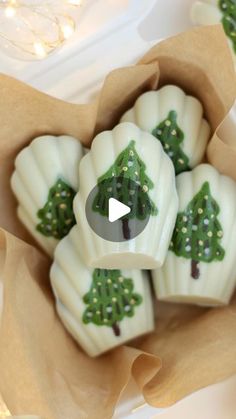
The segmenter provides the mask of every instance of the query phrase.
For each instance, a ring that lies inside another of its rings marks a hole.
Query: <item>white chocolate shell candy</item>
[[[191,12],[191,18],[194,24],[207,25],[222,23],[225,32],[228,39],[229,44],[231,48],[235,62],[236,62],[236,4],[235,0],[200,0],[202,1],[197,1],[192,5]]]
[[[178,87],[173,85],[166,85],[159,90],[147,92],[141,95],[137,100],[133,108],[126,112],[121,119],[121,122],[132,122],[139,126],[142,130],[152,133],[162,144],[164,150],[172,160],[174,165],[176,174],[180,173],[194,167],[202,161],[210,134],[210,127],[207,121],[203,117],[203,108],[199,100],[191,96],[186,95],[184,91]]]
[[[55,257],[50,274],[52,286],[56,297],[56,305],[59,316],[67,329],[84,350],[91,356],[96,356],[136,337],[152,331],[154,327],[154,318],[150,285],[146,273],[138,270],[104,270],[87,268],[81,258],[81,243],[78,239],[79,235],[78,227],[74,226],[67,237],[60,242],[55,251]]]
[[[236,183],[230,178],[219,174],[216,169],[207,164],[203,164],[193,170],[182,174],[177,177],[177,189],[180,201],[179,206],[179,211],[173,236],[165,263],[161,269],[152,272],[156,292],[158,299],[167,301],[191,303],[202,305],[219,305],[228,303],[235,288],[236,282]]]
[[[88,266],[93,267],[112,269],[148,269],[157,267],[163,264],[174,227],[178,205],[178,198],[176,192],[174,170],[171,161],[164,152],[160,143],[150,134],[142,131],[132,123],[125,123],[117,126],[111,131],[102,132],[94,139],[90,152],[81,160],[79,173],[81,188],[74,201],[74,211],[80,234],[81,250],[83,254],[83,258]],[[96,219],[97,226],[102,226],[103,222],[108,219],[109,198],[114,198],[130,207],[130,213],[117,222],[117,237],[121,234],[123,240],[106,240],[95,233],[88,223],[85,212],[86,202],[90,192],[97,186],[97,193],[91,205],[91,211]],[[150,216],[149,220],[144,230],[132,239],[132,231],[142,220]]]
[[[17,211],[18,217],[36,240],[47,253],[52,256],[58,241],[68,233],[75,223],[72,205],[74,196],[78,190],[78,172],[79,162],[83,154],[83,148],[79,141],[74,138],[67,136],[54,137],[52,136],[43,136],[37,138],[27,147],[22,150],[18,155],[15,161],[15,171],[11,179],[11,186],[19,204]]]

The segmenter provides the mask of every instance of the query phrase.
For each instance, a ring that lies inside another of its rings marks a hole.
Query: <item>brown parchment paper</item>
[[[64,329],[55,313],[48,275],[50,261],[35,246],[15,216],[16,203],[10,190],[9,179],[17,152],[38,134],[68,134],[76,136],[86,145],[90,144],[95,133],[114,126],[122,114],[142,92],[170,82],[175,83],[202,100],[206,115],[211,124],[213,137],[208,150],[208,158],[215,162],[211,149],[218,134],[217,128],[225,119],[236,97],[236,82],[234,69],[224,33],[220,26],[198,28],[167,40],[157,45],[135,66],[114,71],[107,78],[97,101],[87,105],[72,105],[49,97],[17,81],[5,76],[0,76],[0,227],[0,249],[2,274],[4,281],[4,302],[0,333],[0,390],[11,414],[36,414],[48,419],[110,418],[121,393],[132,375],[149,403],[155,406],[168,406],[188,394],[200,388],[216,382],[236,373],[236,299],[226,308],[208,309],[166,304],[157,304],[157,320],[155,332],[127,346],[123,346],[97,359],[92,359],[84,354]],[[233,144],[224,139],[225,155],[221,170],[226,166]],[[236,166],[231,165],[230,175],[236,179]]]

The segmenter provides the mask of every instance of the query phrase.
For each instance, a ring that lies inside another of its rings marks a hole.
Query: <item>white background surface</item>
[[[79,32],[70,43],[57,54],[42,62],[19,62],[0,53],[0,72],[4,72],[28,83],[41,90],[60,98],[70,101],[81,103],[90,99],[95,96],[105,76],[111,69],[133,63],[154,43],[158,40],[177,33],[190,27],[189,12],[193,0],[96,0],[88,2],[88,7],[84,13]],[[165,419],[236,419],[236,399],[235,395],[236,383],[236,376],[225,382],[202,390],[164,411],[143,406],[144,401],[138,394],[136,385],[132,382],[122,398],[114,418],[145,419],[154,418]],[[109,47],[113,44],[113,48]]]

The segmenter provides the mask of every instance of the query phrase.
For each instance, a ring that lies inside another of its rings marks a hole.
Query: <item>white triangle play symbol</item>
[[[111,223],[116,221],[126,215],[131,212],[131,210],[128,206],[113,198],[110,198],[109,201],[109,220]]]

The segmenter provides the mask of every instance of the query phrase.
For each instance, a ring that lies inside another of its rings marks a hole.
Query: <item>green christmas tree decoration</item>
[[[181,256],[188,259],[191,259],[191,274],[192,278],[197,279],[200,277],[199,262],[209,263],[213,261],[222,261],[226,253],[219,243],[223,236],[223,231],[220,223],[217,217],[220,213],[220,209],[217,203],[212,197],[209,183],[205,182],[199,192],[194,197],[188,205],[185,211],[178,214],[175,228],[170,246],[170,250],[174,252],[177,256]]]
[[[88,305],[83,315],[83,321],[85,324],[92,323],[98,326],[106,326],[112,328],[115,336],[120,336],[121,334],[119,323],[126,317],[133,317],[135,313],[135,307],[142,303],[142,296],[134,292],[134,284],[132,279],[123,277],[120,270],[115,270],[95,269],[93,273],[93,278],[91,287],[88,293],[84,296],[83,300],[86,305]]]
[[[149,190],[153,189],[154,185],[150,178],[146,174],[146,166],[139,156],[135,148],[135,141],[131,140],[128,146],[118,156],[114,163],[106,173],[98,179],[98,192],[94,199],[92,209],[96,212],[105,217],[108,217],[109,211],[109,199],[114,198],[131,208],[131,212],[121,219],[122,223],[123,235],[126,240],[130,239],[130,235],[129,220],[134,219],[145,220],[148,215],[156,216],[158,212],[157,208],[154,203],[150,198],[148,194]]]
[[[166,119],[159,124],[152,132],[152,133],[161,143],[166,153],[171,159],[174,165],[176,175],[184,171],[189,170],[189,159],[184,153],[182,148],[182,144],[184,140],[184,133],[179,127],[177,123],[177,111],[170,111]]]
[[[38,231],[43,235],[47,237],[53,237],[56,239],[61,239],[67,235],[71,229],[76,223],[73,211],[73,200],[75,196],[76,192],[68,185],[61,179],[58,179],[55,184],[55,185],[50,188],[47,201],[42,209],[39,210],[37,214],[38,218],[42,221],[36,226],[37,231]]]
[[[236,0],[219,0],[219,8],[223,14],[222,20],[221,21],[224,28],[224,30],[226,34],[232,42],[234,51],[236,54]]]

